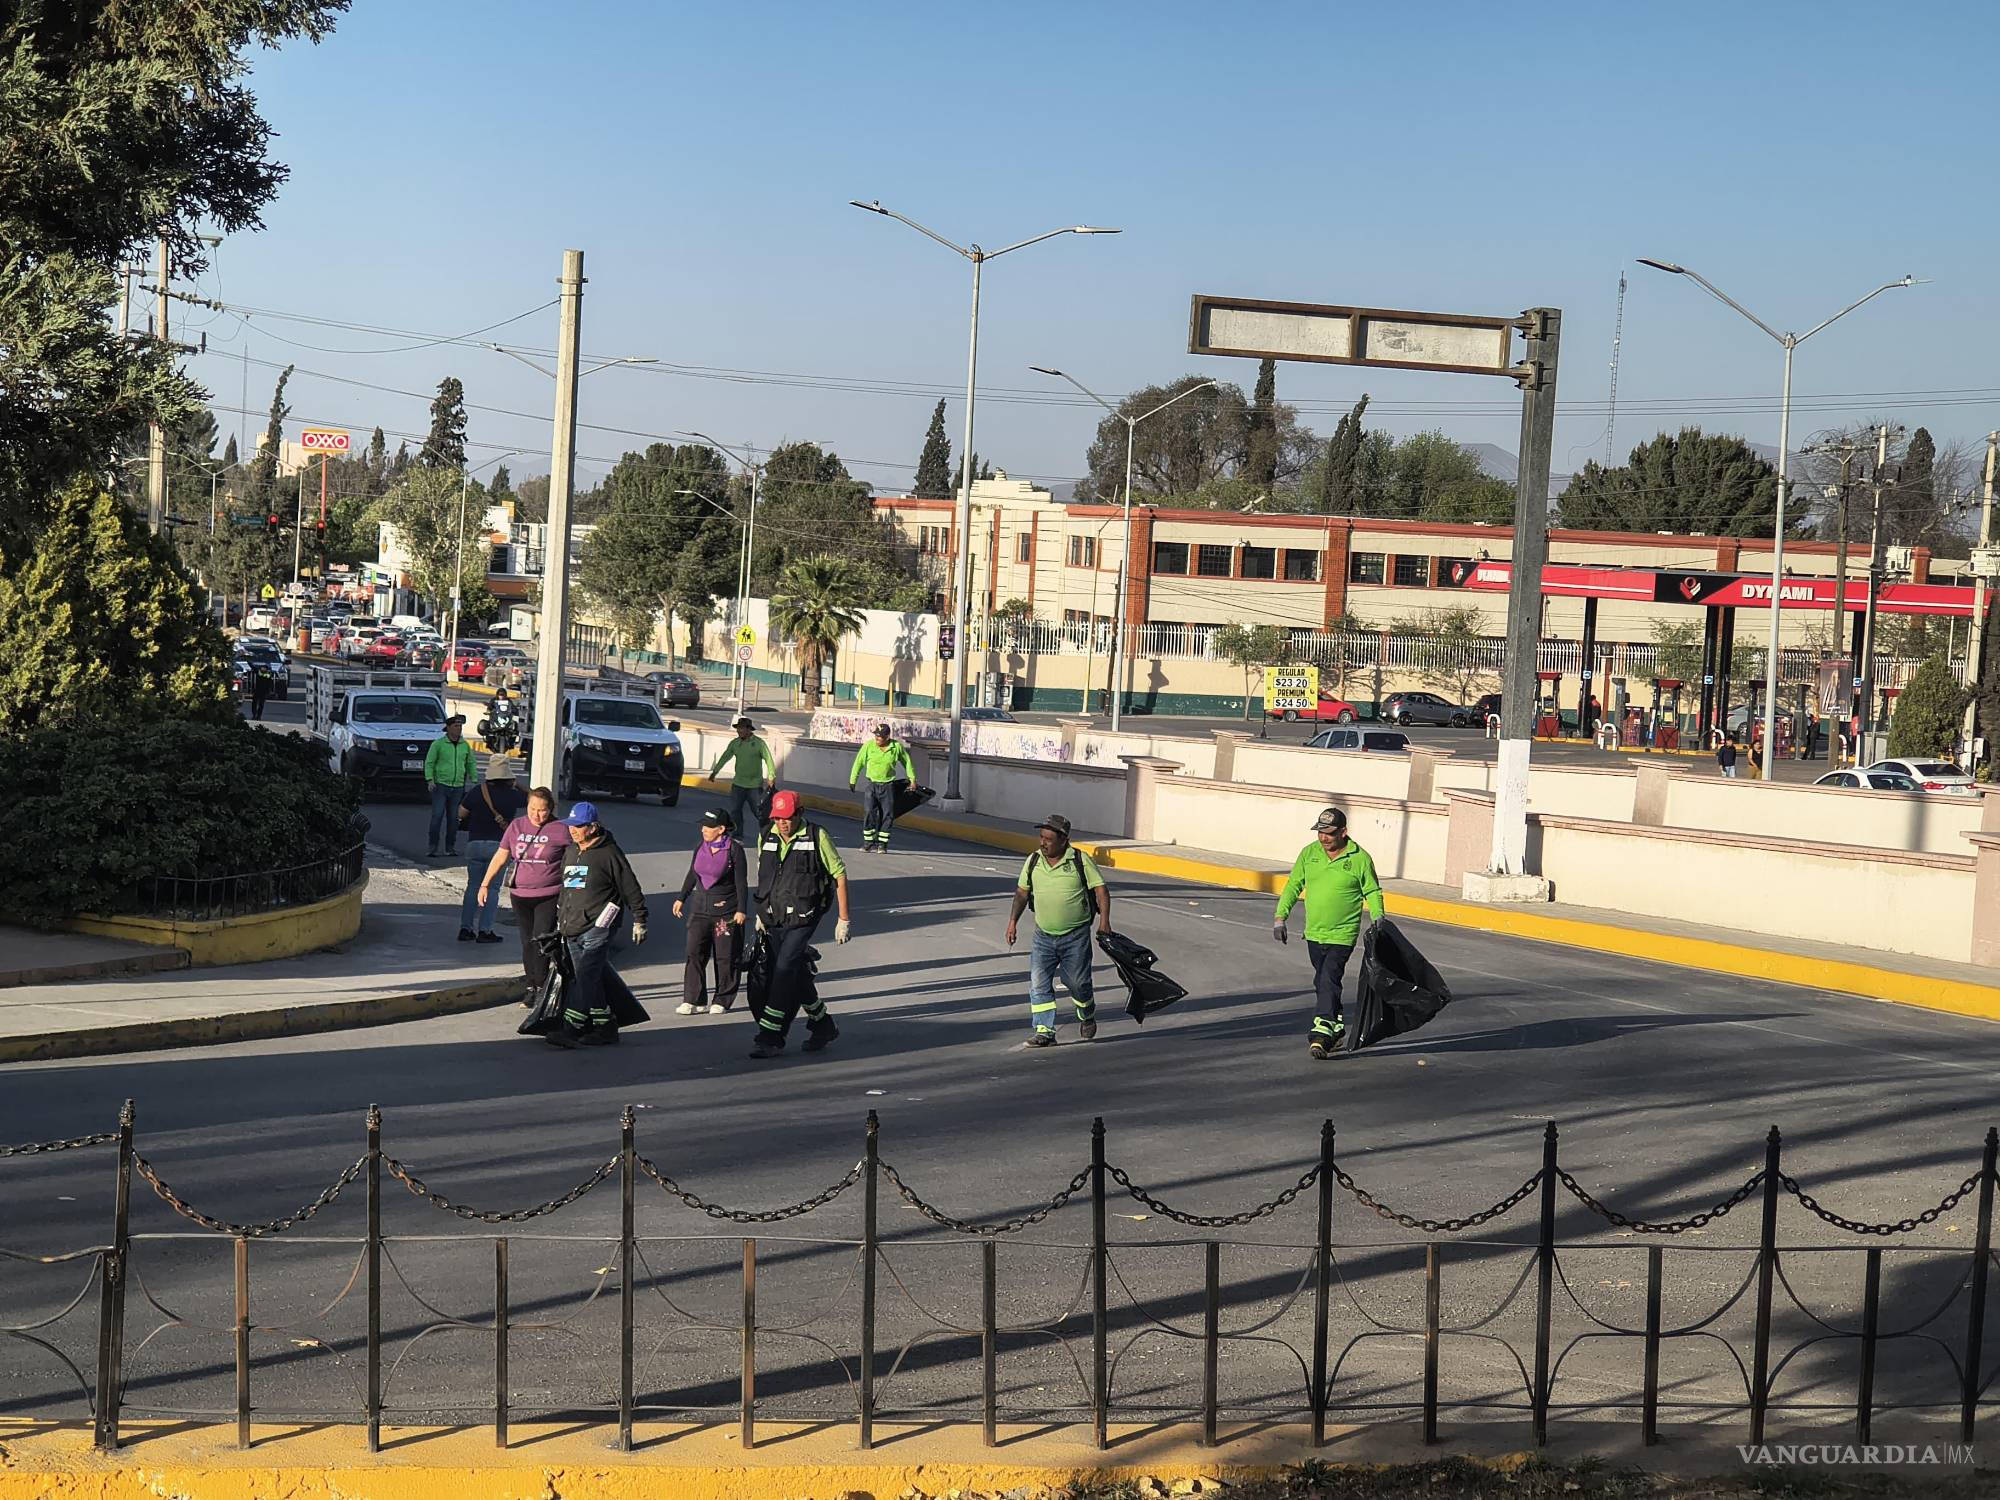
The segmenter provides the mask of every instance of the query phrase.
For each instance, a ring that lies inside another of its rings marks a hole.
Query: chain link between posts
[[[0,1158],[49,1154],[113,1143],[119,1139],[118,1132],[113,1131],[66,1139],[11,1145],[0,1145]]]
[[[780,1222],[812,1212],[829,1203],[860,1181],[866,1164],[860,1161],[842,1178],[809,1199],[782,1208],[758,1211],[734,1210],[710,1203],[682,1187],[647,1158],[639,1157],[635,1165],[665,1191],[685,1205],[714,1219],[743,1225]]]
[[[367,1161],[364,1153],[311,1202],[287,1215],[261,1223],[241,1224],[215,1218],[193,1207],[163,1180],[145,1157],[135,1154],[132,1159],[133,1168],[175,1213],[212,1231],[240,1238],[253,1239],[273,1236],[307,1222],[332,1203],[361,1173]]]
[[[1931,1224],[1955,1206],[1980,1183],[1984,1171],[1973,1173],[1935,1205],[1913,1216],[1896,1221],[1870,1222],[1852,1220],[1827,1209],[1803,1189],[1796,1179],[1781,1173],[1779,1179],[1782,1188],[1796,1197],[1802,1206],[1826,1223],[1852,1234],[1886,1236],[1911,1232],[1919,1227]]]
[[[612,1157],[563,1195],[532,1207],[513,1211],[484,1211],[456,1203],[430,1187],[395,1158],[383,1156],[382,1165],[414,1195],[464,1220],[494,1224],[517,1223],[554,1213],[578,1201],[618,1169],[620,1157]]]
[[[908,1205],[936,1224],[961,1233],[990,1237],[1011,1234],[1040,1223],[1069,1202],[1089,1181],[1090,1169],[1086,1168],[1075,1175],[1068,1184],[1041,1207],[1029,1213],[1003,1222],[988,1224],[959,1219],[939,1210],[924,1200],[905,1184],[892,1165],[885,1161],[878,1164],[882,1173]]]
[[[1557,1174],[1564,1187],[1589,1210],[1618,1226],[1640,1234],[1674,1235],[1701,1228],[1727,1214],[1747,1199],[1763,1183],[1765,1175],[1761,1169],[1733,1193],[1710,1208],[1685,1219],[1657,1223],[1629,1218],[1596,1199],[1566,1169],[1557,1168]]]
[[[1176,1210],[1133,1182],[1123,1170],[1114,1166],[1107,1166],[1107,1173],[1137,1201],[1154,1212],[1175,1222],[1198,1228],[1223,1228],[1240,1226],[1267,1216],[1288,1205],[1319,1179],[1321,1167],[1316,1164],[1301,1176],[1298,1181],[1270,1200],[1251,1209],[1228,1215],[1206,1216]]]
[[[1480,1225],[1504,1215],[1529,1195],[1541,1183],[1543,1173],[1538,1170],[1513,1192],[1489,1207],[1467,1216],[1441,1220],[1423,1219],[1388,1208],[1359,1186],[1347,1172],[1336,1164],[1334,1169],[1336,1181],[1359,1201],[1380,1217],[1405,1227],[1431,1233],[1457,1232]]]

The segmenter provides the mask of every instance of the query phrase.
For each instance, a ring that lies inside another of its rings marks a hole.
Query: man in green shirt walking
[[[1347,837],[1347,815],[1335,806],[1322,809],[1312,827],[1318,839],[1301,851],[1277,902],[1272,937],[1280,943],[1288,941],[1287,915],[1303,893],[1305,903],[1307,948],[1314,968],[1315,1011],[1310,1030],[1310,1054],[1319,1060],[1329,1057],[1344,1037],[1341,993],[1344,970],[1358,937],[1364,907],[1372,921],[1384,917],[1383,895],[1370,854]]]
[[[850,791],[855,790],[857,781],[865,780],[863,834],[863,853],[888,850],[894,815],[894,796],[896,788],[902,781],[914,781],[913,764],[906,745],[892,738],[889,724],[880,722],[874,729],[872,739],[859,746],[850,771]]]
[[[767,742],[755,734],[753,722],[746,716],[734,720],[735,737],[723,750],[709,774],[711,779],[720,779],[725,766],[730,767],[732,787],[729,806],[732,823],[739,837],[746,837],[749,813],[763,807],[762,791],[775,780],[775,761]]]
[[[1038,826],[1040,848],[1022,866],[1005,934],[1009,947],[1016,945],[1018,920],[1024,909],[1033,908],[1036,926],[1031,952],[1030,1005],[1033,1030],[1028,1045],[1038,1048],[1056,1045],[1058,1013],[1053,984],[1058,971],[1073,1000],[1081,1040],[1093,1041],[1097,1031],[1091,963],[1091,916],[1094,908],[1099,932],[1111,932],[1109,891],[1093,861],[1069,843],[1070,820],[1053,813]]]
[[[431,858],[439,855],[442,834],[445,854],[456,856],[460,808],[475,779],[475,756],[471,746],[462,739],[465,716],[454,714],[446,720],[444,737],[433,742],[426,753],[423,771],[432,806],[428,832],[428,853]]]

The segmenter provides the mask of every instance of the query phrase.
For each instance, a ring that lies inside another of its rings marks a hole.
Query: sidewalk
[[[86,978],[52,978],[0,987],[0,1063],[67,1058],[260,1039],[406,1021],[504,1003],[518,996],[521,982],[517,936],[511,927],[503,927],[503,944],[463,946],[456,941],[456,909],[464,878],[456,867],[424,868],[371,845],[360,935],[340,948],[268,963]],[[51,933],[33,951],[50,959],[106,940]],[[151,948],[147,953],[177,964],[185,955]]]
[[[1975,965],[1804,940],[1783,940],[1744,931],[1657,919],[1562,903],[1524,907],[1483,905],[1466,901],[1447,887],[1411,881],[1384,882],[1389,915],[1604,952],[1743,978],[1782,983],[2000,1021],[2000,971]],[[1282,888],[1290,866],[1196,848],[1079,834],[1073,842],[1106,869],[1274,894]],[[899,827],[1023,853],[1038,847],[1033,826],[971,814],[948,814],[923,810],[899,819]],[[861,805],[843,789],[799,785],[803,804],[815,810],[858,819]],[[715,788],[703,778],[690,778],[691,785]]]

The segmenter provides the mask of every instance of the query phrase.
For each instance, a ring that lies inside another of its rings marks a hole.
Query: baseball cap
[[[570,812],[562,821],[568,826],[581,827],[595,824],[598,820],[598,811],[594,803],[587,801],[578,801],[572,805]]]
[[[1053,831],[1066,838],[1070,835],[1072,825],[1068,818],[1060,814],[1051,813],[1038,824],[1037,828]]]
[[[770,813],[773,818],[790,817],[796,816],[798,811],[798,801],[796,792],[785,790],[773,793],[770,805]]]
[[[891,735],[891,727],[886,723],[878,723],[874,728],[873,733],[878,736],[887,737]]]
[[[1340,808],[1328,806],[1320,811],[1312,826],[1312,831],[1317,832],[1325,830],[1344,830],[1347,825],[1346,815]]]
[[[700,820],[701,825],[728,829],[733,826],[729,815],[721,809],[710,809],[703,814]]]

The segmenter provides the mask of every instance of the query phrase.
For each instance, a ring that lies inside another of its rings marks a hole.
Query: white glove
[[[842,918],[837,921],[835,933],[835,942],[842,945],[850,940],[851,922],[846,918]]]
[[[647,936],[647,925],[643,922],[633,922],[631,929],[631,940],[636,945],[643,944]]]

